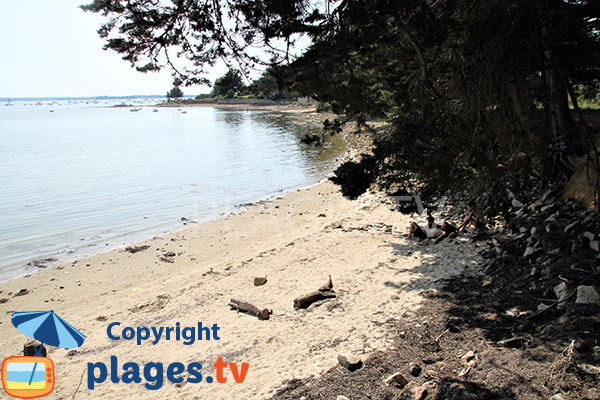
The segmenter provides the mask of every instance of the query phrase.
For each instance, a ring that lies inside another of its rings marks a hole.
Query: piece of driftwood
[[[228,304],[230,307],[239,311],[244,311],[255,315],[261,319],[268,320],[273,311],[272,309],[268,309],[256,304],[249,302],[237,299],[232,298]]]
[[[333,287],[331,276],[329,278],[326,284],[322,286],[319,290],[300,297],[294,300],[294,308],[307,308],[313,303],[317,301],[329,298],[335,298],[336,296]]]

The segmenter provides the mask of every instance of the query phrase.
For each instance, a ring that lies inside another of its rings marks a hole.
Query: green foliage
[[[572,85],[583,85],[580,93],[590,99],[599,93],[592,82],[600,78],[600,7],[592,1],[551,0],[462,0],[440,1],[412,0],[316,1],[230,0],[153,2],[145,0],[96,0],[83,9],[104,14],[110,19],[98,32],[107,40],[106,48],[116,51],[142,71],[153,71],[164,65],[172,66],[177,83],[202,83],[202,68],[221,58],[236,60],[242,69],[261,62],[270,65],[269,75],[252,85],[245,93],[267,98],[276,86],[330,104],[332,111],[349,116],[365,115],[390,121],[391,133],[377,142],[374,156],[363,163],[338,170],[336,179],[344,191],[355,195],[373,181],[393,192],[435,193],[467,183],[479,182],[482,191],[500,193],[505,182],[518,182],[530,173],[560,182],[568,178],[573,166],[566,160],[589,150],[568,109],[568,93]],[[215,83],[214,96],[238,96],[244,94],[240,71],[232,70]],[[307,35],[312,44],[297,58],[289,50],[299,34]],[[270,49],[268,62],[249,55],[246,50],[258,42]],[[173,64],[177,57],[171,52],[191,61],[195,69],[179,68]],[[236,24],[222,23],[227,16]]]
[[[175,99],[183,97],[184,95],[183,91],[179,88],[180,87],[174,86],[166,95],[167,99]]]
[[[231,98],[242,93],[244,89],[244,85],[242,77],[242,73],[238,70],[233,69],[229,69],[227,73],[215,81],[211,95],[214,97],[220,97]]]

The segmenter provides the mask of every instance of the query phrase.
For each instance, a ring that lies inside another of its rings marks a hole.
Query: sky
[[[84,12],[77,6],[91,2],[84,0],[0,0],[0,98],[39,97],[80,97],[91,96],[164,95],[173,87],[171,74],[167,70],[156,73],[139,73],[116,53],[102,50],[104,43],[96,33],[104,20],[103,16]],[[214,68],[207,77],[212,82],[228,70],[223,64]],[[187,96],[211,91],[205,86],[181,88]]]

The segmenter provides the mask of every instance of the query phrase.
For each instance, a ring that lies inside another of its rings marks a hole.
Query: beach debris
[[[316,291],[300,297],[294,300],[294,308],[308,308],[312,304],[317,301],[330,298],[335,298],[336,295],[333,289],[333,285],[331,275],[329,275],[329,278],[326,284],[322,286]]]
[[[44,258],[46,259],[42,259],[34,260],[32,261],[27,264],[29,266],[33,266],[41,269],[47,267],[46,263],[56,262],[58,260],[55,258]]]
[[[362,361],[359,357],[350,355],[338,355],[338,361],[339,365],[352,372],[358,369],[359,369],[363,366]]]
[[[21,290],[13,295],[13,297],[17,297],[26,295],[30,293],[31,291],[27,289],[21,289]]]
[[[258,317],[259,319],[268,320],[273,313],[273,309],[268,309],[258,304],[242,300],[231,298],[228,304],[232,309],[239,311],[244,311],[252,314]]]
[[[392,385],[398,386],[398,387],[402,388],[408,384],[409,382],[407,378],[401,373],[400,372],[396,372],[385,379],[385,384],[389,386]]]
[[[164,262],[170,263],[174,263],[174,261],[173,259],[176,255],[176,253],[172,252],[165,252],[159,259]]]
[[[261,286],[267,283],[267,277],[266,275],[263,277],[255,277],[254,280],[254,286]]]
[[[526,341],[526,338],[522,337],[515,337],[511,338],[499,341],[497,343],[499,346],[511,348],[521,348]]]
[[[581,285],[577,287],[577,294],[576,303],[581,304],[593,304],[600,305],[600,295],[593,286],[587,286]]]
[[[144,251],[150,248],[150,246],[148,245],[144,245],[140,246],[129,246],[125,248],[125,251],[130,252],[128,253],[134,254],[141,251]]]
[[[347,397],[342,395],[338,395],[336,399],[337,400],[351,400]]]
[[[169,301],[169,296],[166,294],[156,296],[157,300],[149,302],[143,304],[129,309],[129,311],[133,313],[140,312],[144,312],[148,313],[155,312],[159,311],[165,308]]]

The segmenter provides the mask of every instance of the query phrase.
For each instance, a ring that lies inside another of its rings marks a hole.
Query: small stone
[[[338,395],[336,399],[337,400],[351,400],[347,397],[342,395]]]
[[[361,368],[362,367],[362,363],[361,359],[355,356],[352,356],[338,355],[338,363],[343,367],[347,369],[351,372]]]
[[[597,240],[591,240],[589,244],[590,249],[597,252],[600,252],[600,242]]]
[[[548,254],[552,255],[556,255],[560,254],[561,250],[560,247],[549,251]]]
[[[582,235],[586,238],[591,241],[593,241],[595,239],[595,235],[592,233],[588,231],[587,231]]]
[[[412,376],[418,377],[420,374],[422,370],[422,368],[416,363],[412,362],[411,364],[410,362],[409,369]]]
[[[527,247],[523,255],[523,257],[527,257],[535,253],[536,251],[536,249],[532,247]]]
[[[600,295],[593,286],[586,286],[582,285],[577,288],[577,294],[576,303],[581,304],[593,304],[600,305]]]
[[[260,286],[264,285],[267,281],[267,277],[266,276],[264,277],[255,277],[254,280],[254,286]]]
[[[562,302],[568,295],[568,291],[567,286],[565,282],[561,282],[561,283],[553,288],[553,290],[558,300]],[[567,305],[563,302],[558,305],[558,308],[563,308]]]
[[[554,204],[549,204],[551,205],[548,205],[541,207],[540,211],[543,212],[545,212],[551,210],[553,207],[554,209]]]
[[[385,382],[388,386],[393,384],[398,386],[403,387],[407,385],[409,381],[408,380],[402,373],[398,372],[397,372],[385,379]]]
[[[524,207],[524,204],[515,198],[516,199],[513,199],[511,203],[514,208],[519,209]]]
[[[536,227],[532,227],[530,231],[530,234],[533,235],[537,232],[537,228]]]

